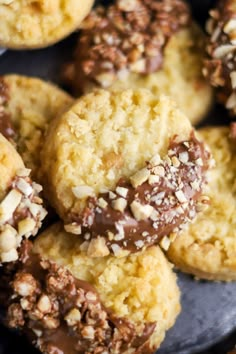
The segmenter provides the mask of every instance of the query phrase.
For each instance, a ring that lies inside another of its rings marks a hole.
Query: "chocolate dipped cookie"
[[[69,0],[65,1],[59,0],[13,0],[2,0],[0,3],[0,46],[7,48],[19,49],[30,48],[42,48],[52,44],[64,38],[78,28],[81,22],[91,10],[94,0]]]
[[[203,138],[210,147],[215,161],[215,167],[210,171],[209,176],[208,190],[205,197],[209,199],[209,205],[206,204],[206,210],[198,214],[196,221],[187,228],[187,230],[181,233],[180,237],[171,244],[167,254],[170,260],[182,271],[193,274],[198,278],[213,280],[231,281],[236,279],[236,230],[235,226],[236,218],[236,191],[235,187],[236,165],[235,142],[231,140],[228,127],[209,127],[201,130],[200,133]]]
[[[178,105],[193,123],[198,123],[207,113],[212,103],[212,91],[209,84],[205,80],[202,74],[202,63],[204,55],[205,39],[201,30],[193,21],[190,14],[190,10],[186,2],[182,0],[134,0],[130,1],[122,0],[117,0],[106,8],[100,6],[94,9],[82,24],[75,53],[73,62],[66,66],[63,75],[66,82],[73,86],[76,93],[86,93],[95,88],[115,89],[142,88],[150,89],[156,95],[165,94],[173,98]]]
[[[171,267],[158,246],[154,246],[145,251],[119,259],[111,256],[93,259],[88,257],[82,249],[81,241],[74,235],[67,235],[61,224],[55,224],[38,237],[32,251],[29,244],[22,247],[22,258],[18,264],[18,268],[11,283],[11,296],[8,306],[7,324],[11,327],[23,330],[37,347],[45,354],[59,353],[68,354],[107,353],[111,354],[132,353],[152,353],[158,348],[164,337],[167,330],[173,325],[180,310],[179,293],[176,281],[176,277]]]
[[[138,251],[143,248],[162,241],[164,247],[168,249],[169,241],[168,236],[173,232],[177,233],[182,227],[196,216],[199,203],[204,202],[203,193],[207,171],[211,163],[211,157],[204,144],[198,140],[189,121],[176,107],[171,100],[164,96],[158,99],[149,91],[140,89],[115,92],[100,90],[81,97],[73,107],[59,119],[53,121],[49,128],[42,152],[42,168],[43,182],[47,197],[63,220],[67,231],[78,235],[87,247],[88,256],[96,257],[105,256],[111,253],[119,256]]]

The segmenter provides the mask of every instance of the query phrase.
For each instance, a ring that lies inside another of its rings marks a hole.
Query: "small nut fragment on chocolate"
[[[31,274],[27,273],[26,274],[22,273],[24,274],[18,274],[14,280],[13,285],[14,290],[16,293],[17,294],[23,297],[28,297],[33,295],[37,289],[37,283],[33,276]]]
[[[71,233],[79,235],[81,234],[81,226],[76,223],[70,223],[72,224],[68,224],[64,225],[65,230],[69,233]]]
[[[116,210],[121,212],[125,212],[124,211],[127,205],[127,201],[123,198],[119,198],[113,201],[112,202],[112,207]]]
[[[67,323],[69,326],[73,326],[80,322],[81,318],[81,314],[79,310],[76,308],[75,308],[71,310],[70,311],[65,317],[65,319]]]
[[[42,294],[37,304],[37,306],[40,312],[44,313],[45,314],[50,313],[51,311],[52,305],[50,300],[48,296],[44,294]]]
[[[143,205],[140,203],[134,200],[130,206],[133,214],[136,220],[140,221],[141,220],[145,220],[150,217],[154,209],[151,205]]]
[[[1,254],[1,260],[3,263],[7,263],[15,261],[18,259],[18,253],[16,249],[14,248],[12,248],[12,249],[6,252],[3,251]]]
[[[17,234],[17,232],[14,228],[9,225],[7,225],[4,231],[0,233],[0,248],[4,253],[16,248],[17,244],[16,238]]]
[[[130,178],[131,183],[134,188],[136,188],[140,185],[147,181],[150,175],[150,170],[146,168],[145,168],[143,169],[142,169],[137,172],[132,176]]]
[[[10,219],[12,215],[21,201],[22,197],[22,193],[15,189],[12,189],[6,196],[0,205],[0,222],[3,223]]]
[[[96,238],[91,240],[91,241],[88,248],[87,254],[92,257],[102,257],[107,256],[110,252],[106,244],[106,241],[104,237],[97,236],[99,237]]]

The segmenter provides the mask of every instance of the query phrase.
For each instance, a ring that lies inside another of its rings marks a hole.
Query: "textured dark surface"
[[[179,273],[179,283],[182,293],[182,312],[177,321],[176,325],[167,334],[166,339],[158,353],[163,354],[192,354],[196,353],[209,354],[226,354],[233,346],[236,341],[236,307],[236,283],[223,284],[225,283],[197,282],[190,277]],[[72,35],[70,38],[48,49],[32,51],[19,52],[8,51],[0,57],[0,74],[11,73],[16,73],[40,77],[49,80],[56,82],[60,82],[59,74],[61,65],[68,59],[75,41],[75,35]],[[0,354],[35,354],[39,353],[31,347],[26,340],[0,326]],[[195,18],[202,23],[203,23],[207,15],[207,8],[214,3],[210,0],[193,0],[192,2]],[[204,124],[223,124],[226,120],[226,113],[221,107],[216,106],[209,116],[204,122]]]

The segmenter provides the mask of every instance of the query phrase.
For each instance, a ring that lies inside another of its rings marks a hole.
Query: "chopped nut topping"
[[[175,194],[180,203],[188,202],[187,201],[187,199],[182,191],[183,190],[177,190]]]
[[[37,285],[36,281],[35,280],[31,274],[23,274],[20,276],[19,274],[15,279],[13,284],[14,288],[14,291],[19,295],[23,297],[25,297],[32,296],[35,292]]]
[[[175,228],[175,233],[196,217],[196,211],[200,210],[199,202],[203,188],[207,182],[206,174],[212,163],[208,149],[191,134],[191,139],[183,142],[171,142],[167,154],[164,158],[157,156],[146,162],[146,166],[129,178],[119,180],[115,188],[115,193],[111,191],[101,193],[96,197],[88,198],[86,206],[81,215],[69,215],[68,219],[73,224],[81,227],[81,236],[85,241],[82,246],[89,256],[96,257],[105,256],[112,252],[118,257],[127,252],[134,252],[141,248],[159,242],[163,237],[168,236]],[[107,203],[105,208],[99,208],[101,198]],[[92,220],[88,224],[88,214]],[[166,247],[168,241],[162,241]],[[117,199],[117,195],[123,196]]]
[[[121,196],[121,197],[126,198],[128,193],[128,189],[126,188],[121,187],[117,187],[116,189],[116,193]]]
[[[66,321],[69,326],[73,326],[80,322],[81,318],[81,314],[79,310],[75,308],[71,310],[70,311],[66,316],[65,319]]]
[[[51,311],[51,307],[52,307],[49,297],[46,295],[42,295],[39,300],[37,304],[37,306],[40,312],[47,314],[45,313],[50,313]]]
[[[89,256],[94,257],[103,257],[109,254],[110,253],[108,248],[106,245],[106,243],[105,238],[101,237],[97,237],[96,239],[92,239],[89,245],[88,252],[87,252]]]
[[[136,201],[133,201],[131,205],[130,206],[133,214],[136,220],[139,220],[137,221],[148,219],[151,215],[154,209],[151,205],[143,205]]]
[[[22,193],[28,197],[29,196],[30,196],[33,191],[33,189],[31,185],[27,182],[26,181],[25,179],[21,178],[19,179],[18,180],[16,184],[17,189],[21,191]]]
[[[8,252],[13,249],[16,249],[17,243],[16,239],[17,233],[17,232],[14,228],[7,224],[4,231],[0,233],[0,248],[2,251],[3,252]]]
[[[150,175],[148,179],[148,183],[152,185],[153,184],[155,184],[159,182],[159,176],[155,175]]]
[[[103,198],[99,198],[98,201],[98,206],[102,208],[102,209],[106,208],[108,204]]]
[[[145,168],[141,170],[137,172],[137,173],[130,177],[130,180],[133,187],[136,188],[141,185],[148,180],[148,179],[150,175],[150,170],[146,168]]]
[[[0,204],[0,263],[11,262],[18,259],[17,249],[20,245],[23,237],[27,238],[36,234],[41,225],[42,221],[45,217],[47,213],[42,204],[42,199],[38,197],[38,191],[40,186],[32,182],[29,177],[29,170],[23,169],[18,171],[16,176],[11,185],[7,194]]]
[[[112,207],[116,210],[121,212],[125,212],[124,211],[127,205],[127,201],[123,198],[119,198],[113,201],[112,202]]]

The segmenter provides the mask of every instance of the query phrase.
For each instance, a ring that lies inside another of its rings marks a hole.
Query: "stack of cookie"
[[[170,260],[181,270],[205,279],[230,281],[236,279],[235,191],[235,143],[230,139],[229,128],[206,128],[196,131],[192,125],[204,118],[212,105],[213,91],[201,73],[205,47],[204,35],[191,18],[189,8],[183,0],[116,0],[111,6],[95,8],[82,23],[73,62],[64,67],[62,75],[80,97],[75,100],[59,88],[35,78],[12,75],[2,77],[0,83],[0,142],[1,148],[0,258],[3,270],[5,298],[6,324],[11,328],[21,329],[41,352],[47,354],[153,353],[160,345],[167,331],[174,323],[180,311],[180,294]],[[55,1],[31,1],[4,1],[0,6],[0,44],[16,48],[45,46],[62,38],[75,28],[92,8],[92,2],[68,1],[65,6]],[[38,231],[47,212],[42,205],[42,198],[47,208],[52,208],[59,221]],[[28,239],[37,234],[35,241]]]

